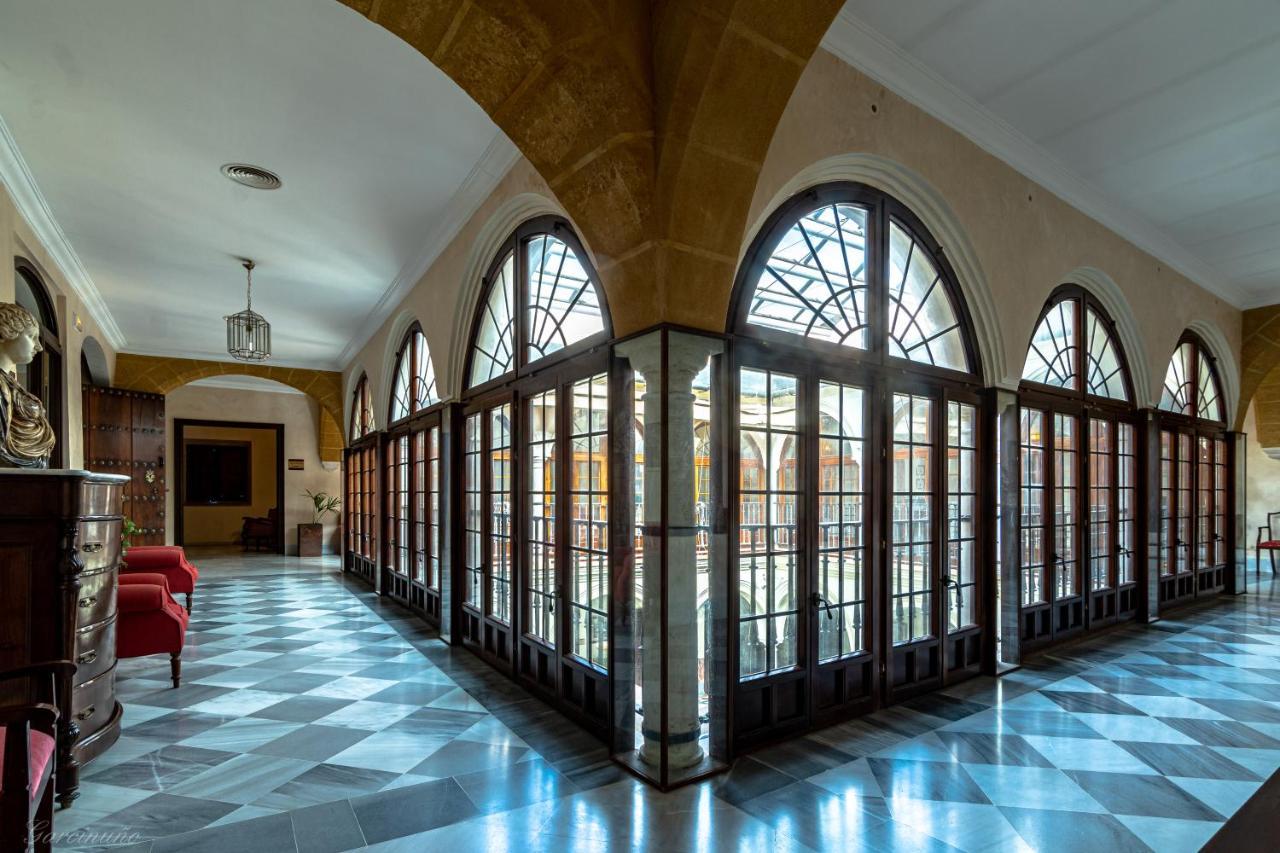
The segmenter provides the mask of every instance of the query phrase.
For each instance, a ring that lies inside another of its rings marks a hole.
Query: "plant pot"
[[[316,523],[297,525],[298,557],[317,557],[323,554],[323,525]]]

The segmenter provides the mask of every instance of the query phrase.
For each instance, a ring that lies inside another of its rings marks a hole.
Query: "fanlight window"
[[[349,435],[352,442],[357,441],[376,430],[373,408],[368,386],[367,376],[362,375],[353,394],[353,402]]]
[[[398,421],[432,405],[438,401],[436,381],[426,339],[421,330],[415,327],[406,338],[398,356],[395,372],[395,381],[392,397],[391,422]]]
[[[1188,332],[1188,337],[1179,343],[1168,366],[1159,408],[1165,411],[1224,423],[1225,417],[1221,392],[1211,358]]]
[[[480,308],[471,351],[468,387],[477,387],[607,331],[605,313],[595,279],[571,239],[559,224],[541,227],[526,227],[514,235],[489,281],[489,289]]]
[[[1109,322],[1082,296],[1065,296],[1050,304],[1043,314],[1032,335],[1021,377],[1025,381],[1071,391],[1128,402],[1129,398],[1127,378],[1118,346],[1111,332]],[[1084,353],[1083,372],[1081,360],[1081,345]]]
[[[1168,366],[1159,407],[1163,410],[1191,416],[1194,387],[1193,363],[1195,358],[1194,345],[1188,341],[1178,346]]]
[[[753,286],[745,310],[745,324],[860,350],[873,350],[880,340],[888,356],[959,371],[971,370],[961,316],[954,302],[953,290],[932,252],[904,224],[873,206],[837,201],[806,210],[788,226],[767,257],[752,269]],[[886,226],[888,230],[888,256],[875,265],[869,249]]]
[[[529,303],[526,316],[529,343],[527,357],[530,362],[545,357],[574,343],[604,331],[603,316],[592,282],[577,256],[566,243],[549,234],[542,234],[526,242],[529,277]]]

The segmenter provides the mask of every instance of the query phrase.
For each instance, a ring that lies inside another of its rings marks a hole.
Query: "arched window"
[[[1222,590],[1229,556],[1231,482],[1233,474],[1228,455],[1224,405],[1215,361],[1198,336],[1188,330],[1181,337],[1167,367],[1158,408],[1160,413],[1160,522],[1158,534],[1159,605],[1163,607]]]
[[[1137,511],[1137,423],[1127,363],[1107,310],[1089,293],[1074,284],[1056,288],[1042,311],[1029,343],[1022,373],[1019,454],[1020,573],[1019,577],[1020,635],[1024,650],[1135,615],[1138,599],[1136,587]]]
[[[874,707],[882,696],[899,697],[975,673],[987,626],[982,625],[978,568],[980,422],[978,364],[968,312],[944,251],[916,216],[892,197],[860,184],[834,184],[803,193],[776,210],[744,258],[731,308],[732,364],[736,435],[729,438],[729,469],[738,471],[731,496],[735,535],[731,535],[737,629],[735,740],[744,745],[785,727],[799,727]]]
[[[555,217],[544,217],[522,225],[501,250],[485,278],[485,288],[475,321],[466,374],[468,389],[480,387],[563,351],[577,349],[576,345],[603,340],[608,330],[608,319],[598,282],[584,261],[585,253],[566,222]]]
[[[419,326],[415,324],[406,335],[396,357],[389,423],[393,424],[435,404],[438,400],[435,376],[426,339]]]
[[[589,720],[605,725],[605,705],[598,698],[609,694],[609,617],[610,395],[609,350],[595,346],[607,341],[611,329],[602,291],[581,244],[563,219],[547,216],[522,224],[495,253],[474,318],[465,371],[467,390],[463,398],[462,453],[461,636],[465,645],[546,689]]]
[[[346,567],[371,581],[375,580],[377,568],[377,496],[378,450],[377,441],[364,441],[375,432],[374,414],[367,376],[362,373],[353,392],[348,446],[344,454],[345,479],[344,519],[346,539]]]
[[[367,436],[376,429],[374,414],[367,376],[362,374],[353,392],[353,402],[351,410],[351,418],[349,434],[349,439],[352,443],[357,442]]]
[[[62,350],[54,304],[36,268],[24,259],[15,260],[15,302],[33,315],[39,327],[39,338],[42,349],[29,364],[17,366],[17,378],[20,384],[42,401],[50,424],[54,429],[57,437],[49,467],[60,467],[64,458],[65,435],[63,420]]]

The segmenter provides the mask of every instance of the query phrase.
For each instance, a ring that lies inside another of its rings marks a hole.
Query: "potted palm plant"
[[[337,513],[340,505],[340,497],[331,496],[322,491],[314,492],[308,490],[303,494],[313,501],[313,523],[297,525],[298,543],[298,557],[312,557],[321,556],[323,552],[323,522],[325,517],[332,513]]]

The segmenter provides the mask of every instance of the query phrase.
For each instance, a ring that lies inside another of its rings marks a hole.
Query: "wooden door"
[[[84,451],[85,467],[92,471],[126,475],[132,478],[124,493],[123,513],[140,528],[130,541],[135,545],[165,544],[165,510],[166,478],[164,395],[85,385],[83,389]]]

